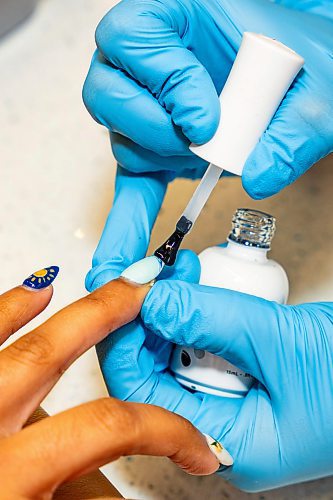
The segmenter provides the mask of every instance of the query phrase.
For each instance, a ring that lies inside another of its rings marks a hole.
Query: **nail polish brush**
[[[153,254],[168,267],[173,265],[183,239],[190,231],[224,170],[241,176],[244,164],[263,134],[266,130],[287,91],[304,63],[304,59],[290,48],[276,40],[260,34],[245,32],[238,53],[219,98],[221,109],[221,118],[216,132],[212,139],[203,145],[191,144],[190,150],[210,163],[202,179],[176,225],[176,229],[171,235]]]

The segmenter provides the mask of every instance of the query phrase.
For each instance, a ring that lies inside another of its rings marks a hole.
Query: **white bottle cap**
[[[190,148],[192,152],[220,168],[236,174],[241,175],[245,162],[268,126],[284,96],[304,63],[304,59],[291,49],[274,39],[255,33],[245,32],[236,58],[220,96],[221,118],[217,131],[211,140],[202,145],[191,144]]]

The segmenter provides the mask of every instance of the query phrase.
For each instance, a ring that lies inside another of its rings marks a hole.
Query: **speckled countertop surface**
[[[84,293],[83,281],[113,196],[114,161],[111,155],[106,131],[93,122],[81,103],[81,87],[94,46],[94,28],[100,18],[113,4],[113,0],[46,0],[41,2],[33,17],[17,31],[0,42],[0,157],[1,173],[0,196],[1,203],[0,232],[1,291],[13,286],[34,270],[52,264],[61,265],[61,274],[55,286],[55,298],[43,318]],[[291,301],[333,300],[333,237],[332,224],[333,202],[333,162],[329,157],[293,186],[271,200],[255,203],[247,197],[237,179],[227,179],[217,188],[187,242],[188,246],[197,251],[224,239],[229,227],[232,212],[239,206],[257,207],[275,214],[279,222],[272,255],[287,268],[291,283]],[[333,499],[333,478],[255,495],[242,494],[217,478],[196,478],[187,476],[164,459],[137,457],[121,460],[103,469],[125,496],[147,500],[171,500],[259,499]],[[44,406],[51,413],[106,394],[94,351],[91,350],[70,368],[45,401]],[[177,181],[170,188],[152,238],[152,247],[160,242],[170,231],[194,187],[190,181]]]

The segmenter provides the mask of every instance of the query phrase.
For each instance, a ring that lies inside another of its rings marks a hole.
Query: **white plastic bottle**
[[[199,255],[201,266],[201,274],[200,283],[204,285],[225,288],[242,292],[284,304],[287,300],[289,288],[287,275],[282,267],[276,262],[266,257],[275,231],[275,218],[268,214],[259,211],[248,209],[238,209],[233,216],[231,232],[228,237],[227,245],[208,248]],[[228,397],[244,397],[253,383],[253,378],[222,358],[203,351],[186,347],[175,347],[171,362],[171,368],[176,378],[181,384],[194,390],[206,393]]]

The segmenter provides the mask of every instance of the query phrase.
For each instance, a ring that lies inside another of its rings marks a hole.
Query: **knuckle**
[[[104,98],[108,95],[108,91],[110,84],[112,87],[112,73],[110,70],[109,66],[105,65],[105,60],[101,53],[97,49],[92,58],[91,64],[84,82],[82,90],[82,99],[86,108],[91,115],[97,122],[102,123],[104,112],[105,103]]]
[[[17,299],[9,295],[5,300],[1,301],[0,306],[0,321],[1,331],[7,333],[5,334],[11,335],[17,331],[25,322],[24,319],[26,315],[29,310],[29,304],[22,303],[18,306]]]
[[[82,96],[83,102],[90,114],[93,114],[95,99],[94,84],[93,86],[91,76],[90,72],[89,72],[85,80],[82,91]]]
[[[9,346],[5,351],[6,355],[13,360],[21,364],[30,366],[33,365],[46,365],[50,364],[53,352],[53,346],[49,339],[41,332],[33,332],[24,336]]]
[[[90,114],[96,121],[100,121],[98,117],[101,112],[100,105],[101,99],[99,99],[99,95],[104,92],[104,87],[105,83],[104,79],[98,77],[98,73],[95,67],[95,62],[92,62],[92,65],[88,73],[82,88],[82,99],[84,104],[86,108]]]
[[[1,322],[4,322],[10,318],[11,314],[11,309],[12,309],[10,300],[6,300],[6,301],[1,303],[0,308],[0,318]]]
[[[12,316],[12,308],[10,302],[5,302],[7,303],[2,303],[0,307],[0,322],[2,330],[5,330],[6,334],[12,335],[16,330]],[[15,324],[18,324],[20,321],[20,317],[22,313],[18,313],[15,318]]]
[[[112,398],[104,398],[97,401],[96,404],[92,404],[90,409],[91,413],[91,418],[95,420],[97,425],[108,432],[117,433],[117,434],[130,437],[135,430],[136,424],[133,413],[126,403]]]
[[[97,26],[95,33],[95,39],[97,47],[104,53],[107,53],[109,56],[115,53],[122,44],[124,39],[128,39],[128,36],[131,35],[133,23],[132,24],[133,11],[127,7],[125,13],[123,12],[124,8],[121,4],[111,9],[102,19]]]
[[[103,312],[108,313],[110,309],[110,303],[112,299],[107,293],[104,289],[102,293],[98,288],[96,291],[88,295],[84,298],[85,303],[89,306],[96,310],[96,313],[101,312]]]

